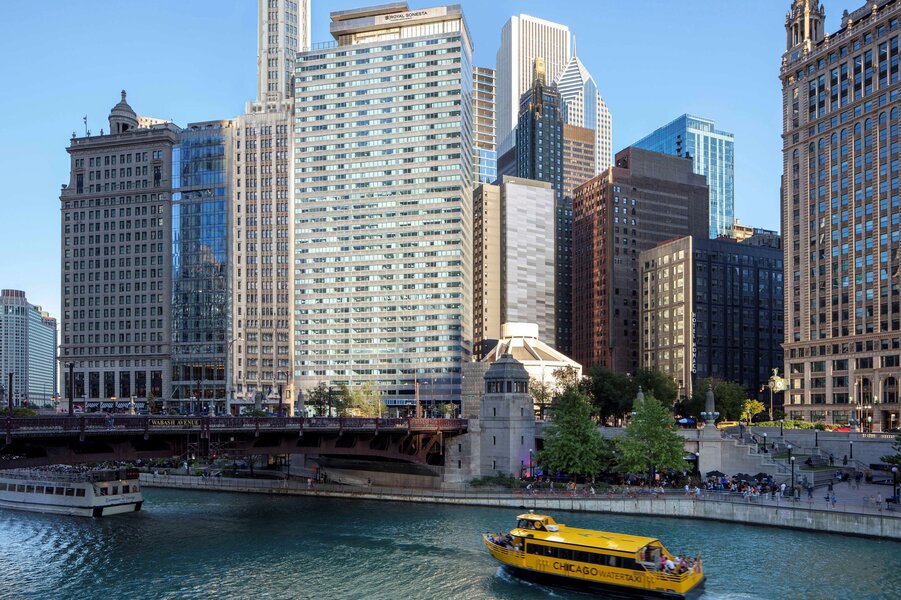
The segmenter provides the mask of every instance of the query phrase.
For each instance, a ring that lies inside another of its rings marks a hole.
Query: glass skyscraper
[[[404,2],[390,4],[331,13],[331,31],[336,43],[322,44],[298,55],[295,83],[295,381],[300,390],[309,390],[321,382],[332,386],[374,383],[394,414],[411,410],[418,382],[432,403],[460,401],[460,365],[471,356],[473,84],[472,46],[459,4],[411,11]]]
[[[480,67],[474,67],[473,98],[474,102],[473,117],[474,145],[474,165],[475,181],[482,183],[491,183],[497,179],[496,127],[495,102],[495,69]]]
[[[24,291],[3,289],[0,293],[0,386],[3,390],[0,399],[6,403],[9,373],[13,375],[13,399],[16,406],[27,404],[33,406],[46,405],[57,390],[57,335],[56,320],[38,306],[28,303]]]
[[[712,120],[685,114],[638,141],[632,146],[644,149],[679,156],[692,158],[694,172],[705,176],[710,193],[709,234],[711,238],[730,234],[734,221],[734,134],[718,130]]]
[[[178,145],[173,150],[172,267],[172,403],[183,412],[195,412],[215,408],[221,410],[225,403],[225,357],[231,332],[229,292],[229,230],[230,184],[229,180],[233,127],[231,121],[212,121],[192,124],[181,132]]]

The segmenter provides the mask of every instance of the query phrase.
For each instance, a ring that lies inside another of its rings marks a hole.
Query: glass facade
[[[471,47],[459,5],[426,10],[424,15],[385,30],[372,30],[372,17],[346,19],[333,12],[332,32],[342,44],[298,54],[295,94],[295,381],[305,391],[323,382],[329,385],[374,383],[393,412],[406,412],[415,402],[416,382],[429,381],[429,396],[440,403],[460,400],[460,366],[471,354],[473,92]]]
[[[225,356],[230,335],[229,268],[229,210],[230,204],[229,169],[232,128],[230,122],[213,122],[191,125],[180,134],[179,144],[173,150],[173,192],[172,335],[172,406],[183,412],[197,412],[221,407],[225,398]],[[147,382],[135,381],[135,388],[146,386]]]
[[[57,389],[57,336],[56,321],[36,306],[27,303],[24,292],[17,290],[3,290],[0,294],[0,385],[4,392],[0,398],[5,404],[9,373],[13,373],[13,399],[15,405],[43,406],[49,402]]]
[[[685,114],[633,144],[636,147],[672,155],[692,158],[694,172],[706,177],[710,195],[709,202],[709,234],[711,238],[730,235],[734,221],[734,134],[717,130],[713,121]]]
[[[495,73],[494,69],[479,67],[474,67],[473,93],[474,169],[476,182],[483,183],[493,183],[497,178],[497,162],[495,128],[496,124],[495,107]]]

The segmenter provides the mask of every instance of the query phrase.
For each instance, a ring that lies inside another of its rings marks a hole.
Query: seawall
[[[850,510],[849,506],[836,510],[812,508],[786,500],[746,499],[692,498],[673,492],[668,496],[653,498],[649,496],[627,497],[589,497],[560,494],[555,496],[528,496],[501,492],[443,491],[338,486],[317,484],[311,487],[298,482],[280,482],[253,480],[216,479],[180,476],[157,476],[141,474],[143,486],[154,487],[278,495],[310,496],[399,502],[412,502],[551,511],[587,512],[725,521],[754,526],[767,526],[896,540],[901,540],[901,513],[871,509]]]

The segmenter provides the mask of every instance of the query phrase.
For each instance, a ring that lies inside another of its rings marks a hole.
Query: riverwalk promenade
[[[314,483],[303,481],[141,474],[141,482],[146,487],[154,487],[278,495],[307,496],[386,501],[450,504],[547,511],[591,512],[662,517],[701,519],[897,540],[901,540],[901,510],[893,510],[894,505],[878,504],[873,501],[892,492],[885,486],[862,484],[860,488],[844,483],[835,485],[836,503],[826,502],[823,491],[809,500],[805,495],[798,500],[776,496],[755,496],[703,491],[698,496],[685,494],[682,490],[669,489],[663,494],[652,494],[638,488],[624,489],[587,495],[582,492],[573,495],[567,492],[529,494],[524,492],[473,488],[436,490]]]

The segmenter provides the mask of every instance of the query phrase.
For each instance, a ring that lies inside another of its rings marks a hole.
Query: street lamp
[[[899,500],[898,489],[898,484],[897,479],[898,467],[893,465],[892,469],[893,476],[893,496],[896,504]]]
[[[784,419],[780,419],[780,437],[784,436],[783,435],[783,431]]]
[[[792,446],[791,444],[787,444],[787,448],[789,456],[789,460],[793,460],[792,453]]]
[[[818,447],[818,431],[819,430],[815,429],[815,447]]]
[[[795,492],[795,471],[794,473],[795,457],[790,457],[791,473],[791,484],[792,494],[794,498]]]
[[[767,452],[767,441],[768,433],[764,432],[763,435],[764,440],[763,443],[764,447],[763,448],[764,453]]]
[[[851,440],[849,440],[849,458],[852,459],[853,459],[853,441]]]
[[[533,460],[533,451],[530,447],[529,452],[529,478],[530,480],[534,480]]]

